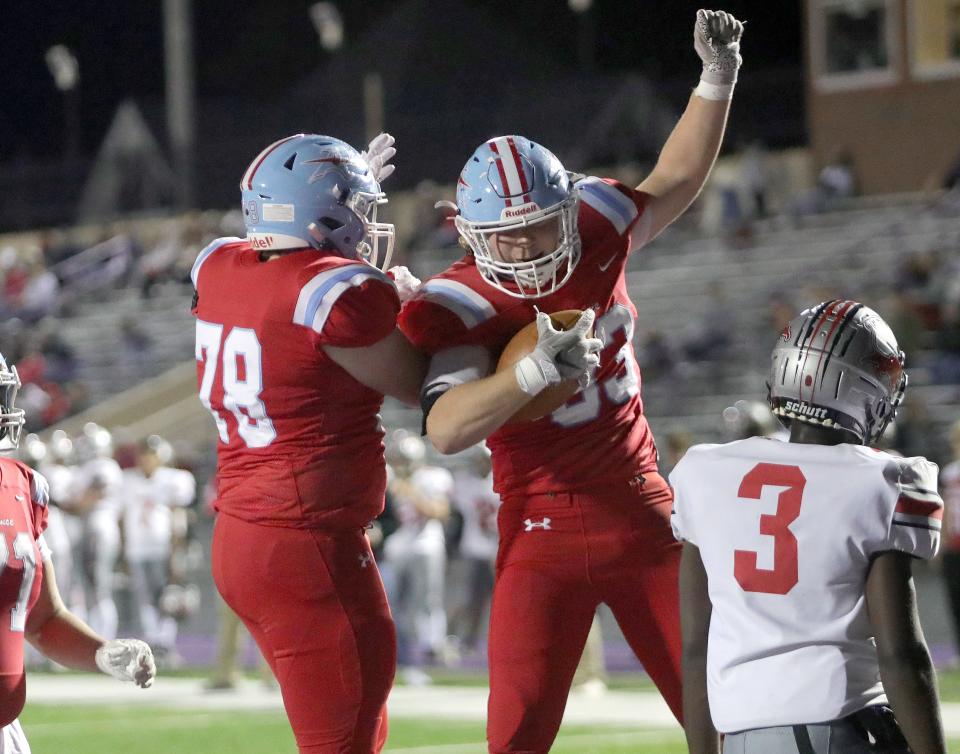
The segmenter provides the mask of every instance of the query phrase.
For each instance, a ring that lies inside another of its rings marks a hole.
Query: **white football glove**
[[[151,687],[156,674],[156,667],[152,650],[146,642],[136,639],[118,639],[106,641],[95,653],[96,666],[104,673],[122,681],[132,681],[142,688]]]
[[[700,10],[697,13],[694,34],[695,50],[703,62],[703,70],[701,81],[710,85],[726,87],[735,84],[739,68],[742,62],[740,54],[740,41],[744,27],[742,23],[725,11]]]
[[[415,295],[421,286],[421,280],[411,273],[406,266],[394,266],[388,270],[386,274],[392,279],[396,286],[399,297],[401,303],[405,303]]]
[[[397,151],[393,146],[395,139],[389,133],[381,133],[370,142],[366,150],[361,153],[361,157],[368,163],[376,181],[381,183],[394,172],[395,166],[389,163]]]
[[[554,327],[549,315],[543,312],[537,312],[538,341],[535,350],[515,364],[515,375],[519,386],[525,393],[534,396],[550,385],[557,384],[568,379],[582,380],[600,362],[598,354],[602,347],[602,340],[586,336],[594,321],[595,313],[591,308],[583,312],[575,325],[568,330],[558,330]]]

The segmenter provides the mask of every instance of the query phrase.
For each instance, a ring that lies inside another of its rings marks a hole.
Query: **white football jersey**
[[[691,448],[669,476],[675,495],[672,521],[675,537],[697,545],[707,574],[712,610],[708,645],[707,678],[710,709],[715,726],[721,732],[833,720],[886,700],[864,593],[871,556],[894,549],[926,560],[934,556],[939,544],[943,504],[937,492],[937,466],[923,458],[901,458],[856,445],[825,446],[752,438],[723,445],[699,445]]]
[[[160,467],[148,479],[138,468],[125,471],[125,508],[123,517],[125,557],[131,562],[166,557],[170,554],[172,537],[172,508],[189,506],[196,496],[196,484],[194,476],[189,471],[165,467]]]
[[[944,534],[944,549],[953,552],[960,552],[960,461],[953,461],[942,469],[940,476],[941,493],[944,500],[947,524]]]
[[[492,473],[483,478],[467,470],[462,470],[454,475],[454,487],[451,495],[452,501],[463,518],[463,526],[460,544],[460,551],[465,557],[491,560],[495,558],[498,546],[497,514],[500,504],[500,496],[494,491]]]

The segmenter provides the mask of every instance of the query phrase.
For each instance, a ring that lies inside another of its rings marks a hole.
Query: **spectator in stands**
[[[27,278],[21,296],[18,315],[28,322],[34,322],[56,311],[58,304],[59,282],[55,274],[47,268],[42,258],[38,257],[26,264]]]
[[[721,360],[726,356],[732,344],[737,325],[734,307],[729,302],[724,285],[720,280],[714,280],[709,283],[707,291],[708,302],[699,321],[693,323],[684,338],[683,351],[689,360],[695,362],[709,361],[714,362]]]
[[[815,186],[805,192],[791,202],[789,206],[789,212],[796,220],[805,215],[830,211],[843,201],[858,195],[858,184],[853,157],[848,151],[842,150],[837,153],[836,157],[823,167],[818,175]]]
[[[142,324],[136,317],[127,315],[121,320],[119,330],[119,341],[123,363],[135,367],[139,373],[143,373],[145,369],[149,367],[152,361],[154,344],[152,338],[146,331]]]

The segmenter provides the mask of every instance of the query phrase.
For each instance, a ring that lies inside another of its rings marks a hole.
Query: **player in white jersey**
[[[425,656],[436,655],[443,650],[446,637],[446,616],[444,602],[446,551],[444,524],[449,514],[449,498],[453,485],[453,477],[447,469],[424,464],[425,446],[421,438],[404,430],[396,430],[387,441],[386,458],[393,472],[388,482],[400,525],[386,540],[384,547],[385,566],[390,584],[391,606],[396,616],[398,640],[398,661],[407,682],[413,684],[430,682],[418,665]]]
[[[786,327],[773,351],[768,396],[772,409],[790,428],[790,442],[756,437],[722,445],[693,446],[669,476],[675,492],[673,531],[684,543],[680,581],[683,652],[684,715],[691,754],[714,754],[720,750],[718,731],[725,734],[724,754],[751,752],[770,754],[946,753],[933,669],[920,627],[911,573],[911,557],[931,559],[938,549],[943,506],[937,491],[937,466],[921,457],[901,458],[870,448],[895,414],[907,383],[902,354],[888,325],[871,309],[852,301],[830,301],[803,312]]]
[[[112,437],[108,430],[91,422],[85,425],[82,433],[74,443],[80,464],[74,471],[74,510],[83,521],[82,559],[88,621],[93,628],[108,638],[115,638],[117,631],[118,615],[113,596],[114,571],[120,552],[120,516],[122,505],[123,472],[112,456],[113,448]]]
[[[462,531],[459,543],[459,552],[463,566],[465,585],[458,605],[450,612],[450,628],[464,648],[473,651],[479,639],[482,619],[491,598],[494,580],[494,564],[498,547],[497,514],[501,503],[500,496],[494,491],[490,451],[482,443],[473,448],[470,466],[455,472],[451,501],[462,517]]]
[[[157,435],[150,435],[138,444],[137,466],[124,472],[123,548],[132,583],[132,592],[143,633],[160,658],[174,656],[177,621],[161,609],[161,597],[170,580],[170,563],[176,541],[182,538],[185,526],[181,521],[186,507],[192,503],[196,494],[196,482],[191,472],[170,467],[173,455],[171,445]]]

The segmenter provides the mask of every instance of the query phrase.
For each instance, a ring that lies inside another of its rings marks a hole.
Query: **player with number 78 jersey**
[[[415,403],[424,372],[424,360],[395,327],[400,301],[397,285],[376,264],[387,266],[394,226],[376,221],[376,206],[385,201],[378,181],[390,173],[383,165],[395,150],[381,135],[363,155],[336,138],[301,133],[272,143],[252,161],[241,183],[247,238],[218,239],[201,252],[193,266],[199,399],[212,414],[218,437],[217,490],[214,506],[218,513],[212,548],[213,577],[222,596],[248,627],[278,680],[299,750],[310,754],[379,752],[386,738],[385,702],[395,674],[395,628],[364,529],[383,509],[386,479],[379,411],[385,393]]]

